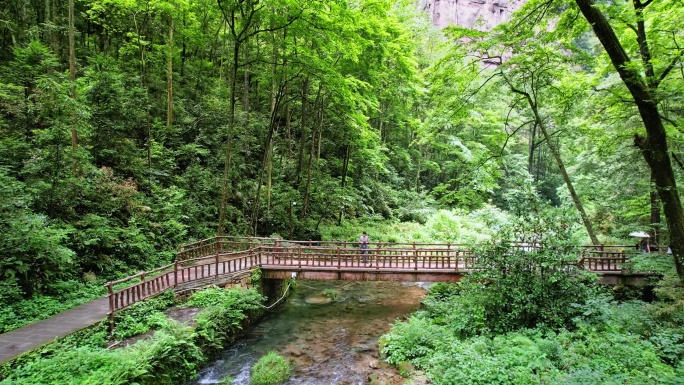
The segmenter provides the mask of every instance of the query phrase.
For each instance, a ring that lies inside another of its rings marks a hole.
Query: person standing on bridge
[[[359,239],[361,253],[364,257],[363,258],[363,263],[367,263],[368,245],[369,241],[369,237],[368,237],[366,232],[364,231]]]

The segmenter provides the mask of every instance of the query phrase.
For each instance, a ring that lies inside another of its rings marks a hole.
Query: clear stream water
[[[300,281],[298,286],[285,303],[248,330],[246,336],[222,353],[219,359],[200,371],[198,378],[187,385],[210,384],[218,383],[227,375],[232,377],[235,385],[248,385],[251,368],[258,359],[269,351],[276,351],[295,363],[295,373],[286,384],[311,385],[352,385],[368,383],[369,374],[373,374],[388,384],[402,384],[404,379],[400,378],[397,371],[379,359],[377,345],[379,337],[388,331],[391,323],[419,308],[421,300],[425,294],[424,285],[386,282],[329,281]],[[337,298],[332,300],[323,294],[326,289],[338,292]]]

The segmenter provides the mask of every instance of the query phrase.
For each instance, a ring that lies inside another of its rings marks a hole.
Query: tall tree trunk
[[[530,175],[534,175],[534,154],[536,146],[535,139],[536,141],[536,130],[537,126],[535,121],[530,132],[529,146],[528,151],[528,172]]]
[[[305,77],[302,82],[301,99],[301,108],[300,131],[300,140],[298,160],[296,179],[296,185],[299,186],[301,179],[301,174],[303,169],[304,157],[304,149],[306,142],[307,133],[306,122],[306,112],[307,114],[306,105],[308,90],[309,78]]]
[[[286,110],[286,123],[287,137],[288,157],[291,159],[293,155],[292,146],[291,120],[291,115],[290,106],[288,103]]]
[[[650,186],[650,205],[651,209],[650,218],[650,222],[653,224],[658,224],[661,222],[660,199],[657,190],[656,185],[655,176],[651,171]]]
[[[257,227],[260,204],[261,190],[263,180],[264,170],[267,169],[267,164],[269,161],[269,151],[273,140],[273,136],[277,126],[277,114],[280,108],[280,104],[282,100],[283,93],[283,87],[281,86],[278,93],[270,116],[269,129],[264,145],[264,152],[262,158],[262,165],[259,172],[259,176],[254,200],[255,204],[253,208],[250,223],[250,230],[252,230],[255,236],[257,232]]]
[[[59,58],[60,54],[60,47],[59,34],[54,32],[50,35],[52,36],[51,41],[53,51]],[[59,19],[57,1],[59,0],[51,0],[52,12],[52,22],[54,26],[59,25],[60,20]]]
[[[558,167],[565,182],[574,204],[579,213],[589,236],[594,245],[600,244],[594,232],[593,227],[573,186],[557,148],[551,139],[546,128],[543,120],[539,113],[536,101],[529,93],[518,89],[511,83],[505,75],[502,75],[513,92],[518,94],[524,96],[534,115],[535,123],[540,129],[547,143],[548,147],[555,159]]]
[[[243,111],[245,115],[244,130],[247,134],[249,132],[250,120],[250,75],[251,65],[247,64],[244,71],[244,76],[243,80],[244,82],[243,105]],[[249,45],[247,41],[243,44],[244,54],[244,62],[247,63],[249,62]],[[245,152],[250,152],[248,147]],[[248,144],[249,140],[244,143]]]
[[[229,115],[229,121],[226,144],[226,151],[225,155],[223,180],[222,195],[219,216],[219,227],[217,232],[219,236],[224,234],[227,205],[230,193],[230,187],[229,183],[230,179],[231,158],[232,154],[233,134],[235,118],[235,106],[237,101],[235,93],[236,89],[236,80],[238,71],[239,55],[239,45],[236,40],[233,47],[233,56],[230,80],[229,79],[231,93]]]
[[[414,190],[419,193],[419,184],[421,172],[423,154],[422,156],[422,147],[419,143],[418,148],[419,152],[418,157],[418,162],[416,175],[414,183]]]
[[[174,21],[172,17],[169,22],[168,39],[167,67],[167,127],[171,127],[173,123],[173,37]]]
[[[614,67],[633,97],[646,130],[646,137],[635,135],[635,144],[640,150],[651,170],[656,183],[656,188],[662,202],[670,237],[670,245],[677,273],[680,281],[684,282],[684,215],[668,150],[666,131],[658,109],[658,100],[654,93],[661,81],[678,62],[673,60],[662,74],[645,79],[638,71],[638,66],[634,65],[621,44],[610,24],[592,0],[574,0],[609,56]],[[637,31],[642,60],[650,58],[642,19],[637,21],[638,27]],[[645,5],[635,0],[635,10],[638,15]],[[649,60],[643,63],[648,72],[652,74],[652,64]],[[680,52],[679,58],[684,54]]]
[[[315,130],[312,130],[311,135],[311,139],[309,155],[307,165],[307,176],[303,198],[303,203],[301,217],[302,219],[306,218],[308,210],[309,195],[312,176],[313,159],[315,154],[315,142],[317,134]],[[315,105],[319,105],[322,109],[321,97],[322,87],[322,83],[319,83],[319,86],[316,98],[316,102]]]
[[[317,145],[316,167],[318,171],[319,166],[321,151],[321,146],[323,126],[325,110],[325,96],[323,96],[321,103],[319,122],[318,134]]]
[[[341,184],[343,190],[346,185],[346,179],[348,171],[349,163],[351,152],[351,145],[347,144],[345,149],[345,153],[343,162],[343,166]],[[344,211],[344,206],[341,206],[339,214],[338,225],[341,225],[343,217]]]
[[[74,8],[74,0],[69,0],[69,63],[71,87],[71,95],[73,99],[76,99],[76,93],[75,78],[76,74],[75,55],[75,31]],[[71,140],[72,150],[76,150],[78,146],[78,137],[76,127],[76,119],[74,115],[72,120],[71,135]]]

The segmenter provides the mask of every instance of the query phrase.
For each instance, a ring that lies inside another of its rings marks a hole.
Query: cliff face
[[[426,11],[431,15],[434,25],[442,28],[453,25],[480,30],[489,30],[496,26],[508,20],[512,12],[522,5],[523,0],[419,0],[419,9]]]

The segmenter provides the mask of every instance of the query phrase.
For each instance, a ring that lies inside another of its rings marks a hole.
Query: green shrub
[[[396,322],[389,333],[383,335],[380,341],[380,351],[386,358],[387,362],[394,364],[398,364],[405,361],[410,361],[420,367],[424,367],[431,359],[431,355],[440,348],[443,344],[447,344],[449,340],[446,329],[433,324],[429,319],[417,316],[412,316],[408,322]]]
[[[292,368],[289,362],[283,357],[272,351],[260,358],[258,362],[253,366],[250,378],[250,383],[253,385],[271,385],[281,383],[288,379],[292,371]]]
[[[193,294],[187,305],[206,308],[197,316],[196,321],[197,344],[209,355],[213,355],[219,351],[235,337],[236,332],[242,329],[244,321],[249,314],[257,313],[263,311],[262,302],[266,299],[254,289],[247,290],[235,289],[228,290],[216,288],[211,288]]]
[[[121,340],[148,332],[152,327],[156,325],[159,319],[165,317],[162,312],[176,303],[175,295],[172,290],[169,290],[159,295],[137,303],[115,314],[115,327],[112,335],[114,339]]]
[[[128,336],[138,330],[157,329],[152,336],[120,349],[106,350],[107,323],[103,322],[94,327],[73,334],[21,357],[10,365],[4,365],[0,374],[6,377],[0,384],[4,385],[27,384],[113,384],[168,385],[182,383],[195,374],[198,366],[206,361],[207,357],[223,347],[220,343],[227,342],[231,334],[240,328],[247,314],[261,310],[260,301],[264,298],[255,291],[215,289],[198,297],[216,304],[204,310],[195,328],[188,327],[165,317],[161,310],[175,303],[173,292],[168,292],[137,304],[117,315],[119,322],[114,334],[118,337]],[[220,301],[208,300],[209,296]]]

